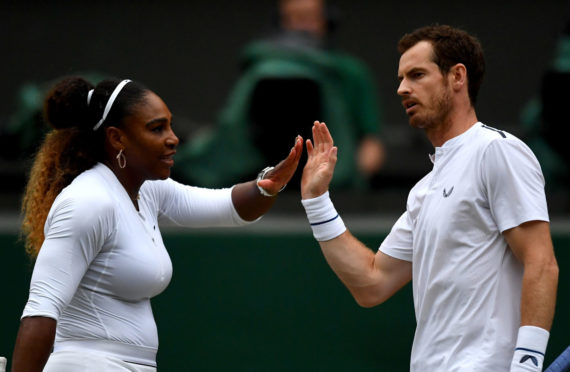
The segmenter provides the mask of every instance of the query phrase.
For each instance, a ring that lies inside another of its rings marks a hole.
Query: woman
[[[178,139],[172,129],[172,115],[164,102],[153,92],[132,81],[103,81],[95,87],[84,79],[74,77],[61,80],[47,96],[44,109],[47,122],[54,128],[46,137],[35,159],[23,201],[24,224],[27,252],[33,257],[37,257],[31,281],[30,296],[24,310],[13,356],[12,371],[59,371],[155,371],[158,337],[149,299],[162,292],[171,280],[172,267],[158,228],[158,222],[165,218],[178,224],[195,227],[241,225],[259,218],[273,205],[276,196],[295,172],[302,150],[302,139],[298,137],[288,157],[271,170],[265,169],[258,180],[236,185],[228,189],[211,190],[182,185],[169,178]]]

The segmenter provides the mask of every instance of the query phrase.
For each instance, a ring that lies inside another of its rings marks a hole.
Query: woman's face
[[[165,103],[155,93],[148,91],[143,102],[136,107],[135,113],[125,118],[124,125],[122,129],[126,137],[124,153],[127,161],[128,172],[145,180],[165,179],[169,177],[171,168],[174,163],[174,156],[179,140],[172,130],[172,115]]]

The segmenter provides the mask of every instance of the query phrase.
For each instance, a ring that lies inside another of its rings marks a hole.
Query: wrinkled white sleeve
[[[49,213],[45,227],[45,239],[36,260],[31,280],[29,297],[21,318],[29,316],[44,316],[58,320],[62,311],[71,300],[88,267],[103,245],[105,240],[112,228],[112,206],[104,201],[68,197],[57,199]]]
[[[500,139],[492,142],[487,148],[483,156],[481,167],[483,184],[487,192],[491,213],[501,232],[520,225],[525,222],[534,220],[549,221],[544,187],[545,185],[544,178],[538,161],[530,149],[521,141],[517,139]]]
[[[161,181],[153,181],[144,183],[144,192],[148,193],[151,202],[156,203],[155,208],[158,209],[160,218],[166,218],[179,225],[191,227],[209,227],[238,226],[251,223],[242,219],[237,212],[233,204],[231,196],[232,188],[218,189],[210,189],[184,185],[171,179]]]
[[[386,254],[395,258],[411,262],[413,258],[413,238],[411,224],[408,212],[404,212],[394,225],[389,233],[380,246],[379,250]]]

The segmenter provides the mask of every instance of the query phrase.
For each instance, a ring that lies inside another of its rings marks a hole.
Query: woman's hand
[[[297,136],[294,145],[286,159],[283,160],[265,175],[264,179],[257,182],[258,186],[264,189],[268,194],[275,195],[289,182],[296,170],[303,150],[303,140],[301,136]]]
[[[257,181],[255,180],[236,185],[232,190],[232,201],[240,217],[247,221],[252,221],[258,218],[269,210],[276,200],[276,196],[279,192],[289,181],[297,168],[302,153],[303,141],[302,137],[297,136],[294,146],[287,157],[266,174],[263,180]],[[258,187],[262,188],[269,194],[273,196],[263,196]]]
[[[315,121],[312,129],[313,135],[313,143],[309,138],[306,142],[308,159],[303,171],[301,182],[301,193],[302,199],[308,199],[320,196],[327,191],[333,176],[337,158],[337,147],[333,146],[333,139],[325,123],[323,122]]]

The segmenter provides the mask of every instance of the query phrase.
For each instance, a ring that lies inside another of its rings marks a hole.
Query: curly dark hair
[[[103,128],[110,125],[121,127],[125,117],[133,113],[137,105],[143,102],[147,89],[136,83],[128,83],[119,94],[101,128],[93,130],[94,126],[101,118],[108,99],[120,80],[105,80],[95,86],[81,77],[67,77],[60,81],[48,92],[44,104],[44,119],[51,128],[36,154],[29,176],[22,202],[22,211],[23,215],[22,230],[26,251],[32,258],[36,258],[44,239],[43,228],[53,201],[63,188],[70,184],[76,176],[104,159],[104,144],[105,136]],[[93,94],[88,104],[88,94],[93,88]]]

